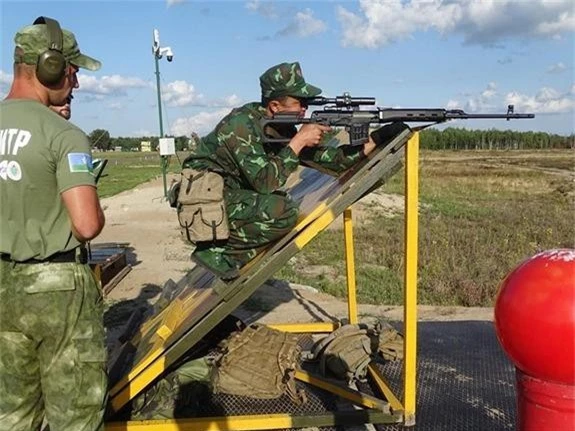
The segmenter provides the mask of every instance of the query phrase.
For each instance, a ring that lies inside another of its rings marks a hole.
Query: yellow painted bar
[[[387,402],[367,394],[362,393],[353,389],[344,387],[313,376],[306,372],[301,370],[295,370],[295,378],[299,380],[330,392],[364,407],[376,409],[388,413],[390,412],[389,405]]]
[[[417,346],[417,275],[418,253],[418,179],[419,157],[419,132],[415,132],[406,144],[405,187],[405,222],[404,233],[405,237],[404,302],[404,365],[403,369],[404,391],[404,425],[411,426],[415,424],[416,397],[416,368]]]
[[[114,397],[128,385],[142,373],[146,370],[148,366],[153,366],[154,361],[162,355],[165,351],[165,341],[160,337],[153,337],[155,338],[148,354],[127,374],[119,381],[114,386],[109,392],[110,397]],[[163,364],[163,359],[160,360]]]
[[[363,410],[354,411],[332,412],[325,414],[294,415],[282,414],[242,415],[218,417],[211,417],[184,419],[155,420],[120,422],[113,422],[105,424],[105,431],[244,431],[251,431],[275,429],[309,429],[323,426],[344,425],[354,425],[370,423],[398,423],[401,418],[372,410]]]
[[[313,322],[311,323],[297,323],[275,324],[266,324],[267,327],[285,332],[294,333],[324,333],[331,332],[341,326],[339,322]]]
[[[260,415],[248,415],[206,418],[170,420],[158,420],[138,421],[109,423],[105,425],[105,431],[214,431],[225,430],[250,431],[287,428],[292,428],[293,424],[293,419],[289,415],[283,414],[264,414]]]
[[[394,413],[401,412],[403,411],[403,406],[399,400],[395,395],[391,389],[387,381],[383,375],[377,367],[372,364],[369,364],[368,367],[369,374],[372,378],[378,387],[389,403]]]
[[[165,371],[165,363],[166,357],[163,356],[146,368],[138,375],[131,379],[128,385],[117,392],[111,400],[111,405],[114,411],[118,411],[132,399],[143,390],[158,376]]]
[[[318,232],[322,230],[335,220],[335,216],[331,210],[328,210],[316,219],[313,223],[309,225],[309,228],[305,230],[294,239],[294,242],[298,249],[302,250],[301,249],[315,237],[316,237]]]
[[[171,336],[174,331],[184,315],[183,312],[183,301],[177,297],[172,303],[173,305],[165,316],[161,326],[155,333],[165,341]]]
[[[348,313],[349,323],[354,324],[358,323],[356,288],[355,265],[354,251],[353,228],[352,213],[351,206],[350,208],[345,209],[343,214],[344,236],[345,250],[346,266],[347,288]]]
[[[326,210],[327,206],[326,204],[322,202],[316,207],[308,214],[300,218],[297,223],[293,230],[298,232],[302,230],[309,224],[317,218],[320,214]]]

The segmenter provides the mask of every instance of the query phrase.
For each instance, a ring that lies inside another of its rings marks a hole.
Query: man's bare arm
[[[70,217],[72,227],[72,231],[75,237],[82,242],[91,240],[97,236],[103,228],[105,223],[105,217],[100,204],[96,188],[92,186],[85,185],[71,188],[62,193],[62,199]]]

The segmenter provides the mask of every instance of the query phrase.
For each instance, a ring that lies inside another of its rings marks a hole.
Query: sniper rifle
[[[421,122],[429,124],[415,128],[417,130],[447,121],[461,119],[526,119],[535,118],[534,114],[515,114],[513,105],[508,105],[506,114],[469,114],[460,109],[428,108],[377,108],[370,110],[361,110],[360,106],[375,105],[375,97],[351,97],[348,92],[334,98],[319,97],[304,99],[308,105],[326,105],[323,110],[312,111],[309,117],[303,117],[298,113],[284,112],[262,120],[262,127],[275,124],[291,125],[306,124],[320,124],[332,127],[344,127],[350,136],[350,145],[363,145],[369,141],[370,124],[384,124],[396,122]],[[288,143],[290,138],[266,138],[265,143]]]

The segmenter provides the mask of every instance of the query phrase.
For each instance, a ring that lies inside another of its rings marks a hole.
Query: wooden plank
[[[103,290],[104,294],[108,294],[132,269],[131,265],[126,265],[128,266],[123,267],[115,276],[106,283],[103,286]]]

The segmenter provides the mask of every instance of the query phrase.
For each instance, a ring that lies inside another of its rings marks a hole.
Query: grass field
[[[420,164],[419,302],[423,304],[477,306],[492,306],[499,283],[519,262],[539,251],[552,248],[575,247],[575,154],[568,150],[551,151],[498,151],[422,152]],[[358,297],[362,303],[402,304],[403,244],[403,215],[387,216],[375,206],[370,209],[367,221],[354,227]],[[343,233],[336,230],[326,230],[316,238],[278,273],[275,277],[315,287],[337,296],[345,295]],[[99,189],[102,196],[109,196],[160,175],[158,155],[120,153],[109,158],[108,176],[103,178]],[[403,194],[403,171],[374,193]],[[179,162],[173,157],[169,170],[178,171]]]
[[[574,152],[566,150],[549,152],[423,152],[420,163],[419,272],[419,303],[438,305],[492,306],[499,284],[508,272],[524,259],[542,250],[575,246],[574,200],[575,160]],[[375,207],[368,222],[354,228],[358,298],[365,303],[402,304],[403,250],[403,216],[381,217]],[[344,257],[342,232],[326,230],[280,272],[279,277],[299,283],[312,285],[333,295],[344,296],[346,287],[343,266]],[[403,194],[403,171],[375,193]]]
[[[99,182],[98,191],[101,198],[112,196],[123,191],[131,189],[139,184],[146,182],[161,175],[162,173],[160,162],[160,158],[157,153],[125,152],[109,152],[103,153],[95,152],[92,156],[96,159],[107,159],[108,163],[102,177]],[[170,163],[167,170],[170,172],[178,172],[186,155],[185,153],[178,153],[178,155],[170,157]]]

